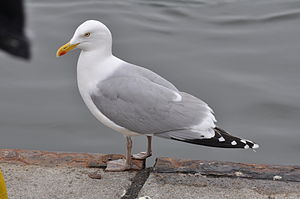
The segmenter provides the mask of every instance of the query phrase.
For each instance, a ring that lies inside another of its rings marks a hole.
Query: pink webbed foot
[[[132,159],[143,160],[153,155],[151,154],[153,153],[141,152],[140,153],[134,154],[132,157]]]

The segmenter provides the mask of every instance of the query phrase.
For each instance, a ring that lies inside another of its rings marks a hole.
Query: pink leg
[[[126,136],[126,144],[127,142],[126,151],[126,157],[125,161],[124,159],[115,160],[107,162],[107,169],[106,167],[105,171],[123,171],[130,170],[132,167],[132,159],[131,155],[132,145],[132,141],[130,136]]]
[[[135,159],[143,160],[151,156],[152,154],[152,136],[147,136],[148,145],[147,148],[147,152],[141,152],[137,154],[134,154],[132,158]]]

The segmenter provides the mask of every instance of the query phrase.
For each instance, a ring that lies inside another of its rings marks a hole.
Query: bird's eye
[[[84,34],[85,37],[89,37],[91,33],[89,32],[88,32]]]

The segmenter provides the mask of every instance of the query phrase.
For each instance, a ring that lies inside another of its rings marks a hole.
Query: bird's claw
[[[153,155],[152,154],[151,152],[149,153],[145,152],[142,152],[132,155],[132,159],[141,160],[143,160]]]

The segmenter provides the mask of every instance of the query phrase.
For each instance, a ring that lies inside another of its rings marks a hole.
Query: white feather
[[[112,74],[116,70],[121,66],[122,60],[119,59],[113,56],[105,60],[96,62],[98,64],[91,63],[89,58],[90,56],[88,52],[82,51],[77,66],[77,75],[78,85],[79,91],[86,105],[93,115],[100,121],[105,125],[125,135],[131,136],[135,136],[140,134],[131,131],[120,126],[116,124],[99,111],[100,110],[96,107],[91,98],[90,95],[94,90],[95,92],[96,87],[99,82],[104,80]]]

